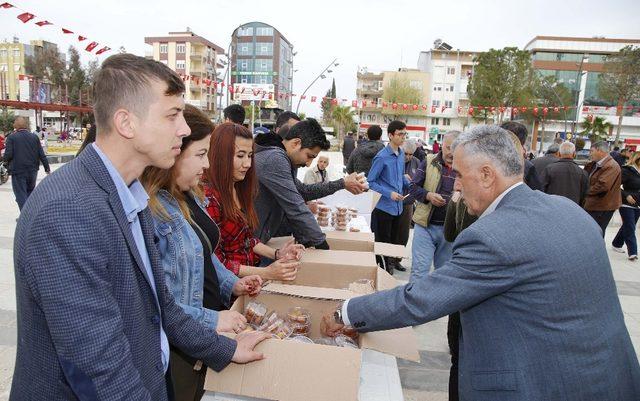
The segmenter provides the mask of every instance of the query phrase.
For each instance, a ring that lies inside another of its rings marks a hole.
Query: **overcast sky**
[[[36,19],[25,25],[16,19],[17,11],[0,9],[0,39],[16,36],[23,42],[33,39],[44,39],[57,43],[64,52],[71,44],[80,47],[75,38],[61,33],[60,25],[116,50],[122,45],[131,53],[142,55],[152,47],[144,44],[144,37],[161,35],[190,27],[195,33],[227,49],[232,31],[245,22],[260,21],[273,25],[293,44],[297,55],[294,59],[294,93],[300,93],[334,57],[340,64],[331,75],[336,78],[338,98],[355,99],[357,66],[366,66],[371,71],[391,70],[403,67],[416,68],[419,51],[430,49],[435,39],[441,38],[455,48],[478,51],[509,46],[522,47],[536,35],[626,38],[640,38],[640,0],[584,1],[571,0],[519,1],[479,1],[457,0],[439,1],[375,0],[273,1],[243,0],[220,1],[164,0],[147,1],[117,0],[54,1],[16,0],[11,3],[36,15]],[[317,81],[307,94],[322,96],[331,85],[331,78]],[[304,101],[300,108],[310,116],[318,115],[318,107]],[[57,26],[36,27],[34,23],[41,18],[48,20]],[[83,51],[85,62],[94,57]],[[98,56],[103,59],[114,51]]]

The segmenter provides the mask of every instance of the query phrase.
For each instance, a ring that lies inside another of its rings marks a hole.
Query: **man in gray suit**
[[[331,336],[345,323],[365,332],[422,324],[457,311],[461,312],[459,379],[460,399],[477,401],[582,400],[640,400],[640,367],[626,328],[608,258],[598,225],[575,203],[565,198],[534,191],[522,184],[523,170],[522,150],[508,132],[496,126],[479,126],[459,136],[454,145],[454,168],[457,173],[456,190],[460,190],[470,213],[479,216],[478,220],[462,232],[454,242],[452,260],[425,278],[390,290],[348,300],[330,316],[324,316],[325,332]],[[554,216],[556,224],[548,224],[548,215]],[[575,234],[566,242],[566,229]]]

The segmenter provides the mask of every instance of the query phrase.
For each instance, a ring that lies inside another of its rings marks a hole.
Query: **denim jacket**
[[[218,312],[203,307],[204,269],[203,248],[199,238],[189,223],[184,217],[176,201],[168,192],[161,190],[158,194],[158,199],[170,217],[168,221],[154,215],[154,222],[155,234],[158,239],[157,245],[165,275],[167,285],[178,303],[184,311],[208,327],[216,329],[218,320]],[[238,279],[234,274],[226,269],[213,253],[211,257],[217,274],[223,303],[230,305],[233,286]],[[205,205],[199,200],[195,199],[199,206],[204,209]]]

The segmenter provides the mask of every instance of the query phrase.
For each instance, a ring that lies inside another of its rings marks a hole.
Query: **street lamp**
[[[338,63],[337,62],[337,58],[335,58],[332,62],[323,69],[320,73],[306,88],[302,94],[299,98],[298,103],[296,109],[296,113],[297,115],[299,109],[300,103],[302,99],[310,88],[317,80],[321,78],[322,79],[326,78],[325,72],[332,72],[328,70],[333,66],[337,66],[340,64]]]

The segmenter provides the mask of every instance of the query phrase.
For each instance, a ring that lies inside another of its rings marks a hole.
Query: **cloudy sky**
[[[334,57],[341,63],[332,75],[336,80],[338,98],[355,99],[356,73],[358,67],[366,66],[371,71],[393,70],[402,67],[416,68],[419,51],[430,49],[435,39],[441,38],[455,48],[478,51],[509,46],[522,47],[536,35],[627,38],[640,38],[640,0],[583,1],[571,0],[517,1],[470,1],[466,0],[446,1],[371,0],[339,1],[261,1],[257,0],[199,1],[66,0],[59,1],[16,0],[11,3],[36,15],[32,22],[24,24],[15,18],[17,11],[0,9],[0,39],[16,36],[25,42],[32,39],[45,39],[57,43],[64,50],[78,42],[60,32],[60,25],[114,49],[124,46],[127,51],[140,55],[151,49],[144,42],[144,37],[160,35],[190,27],[196,33],[227,49],[232,31],[238,26],[249,21],[261,21],[273,25],[294,45],[297,55],[294,60],[294,93],[300,93]],[[317,82],[307,94],[322,96],[331,84],[330,78]],[[318,114],[317,106],[303,102],[300,108],[310,116]],[[56,26],[37,27],[33,24],[41,18],[53,22]],[[92,57],[86,53],[84,62]]]

